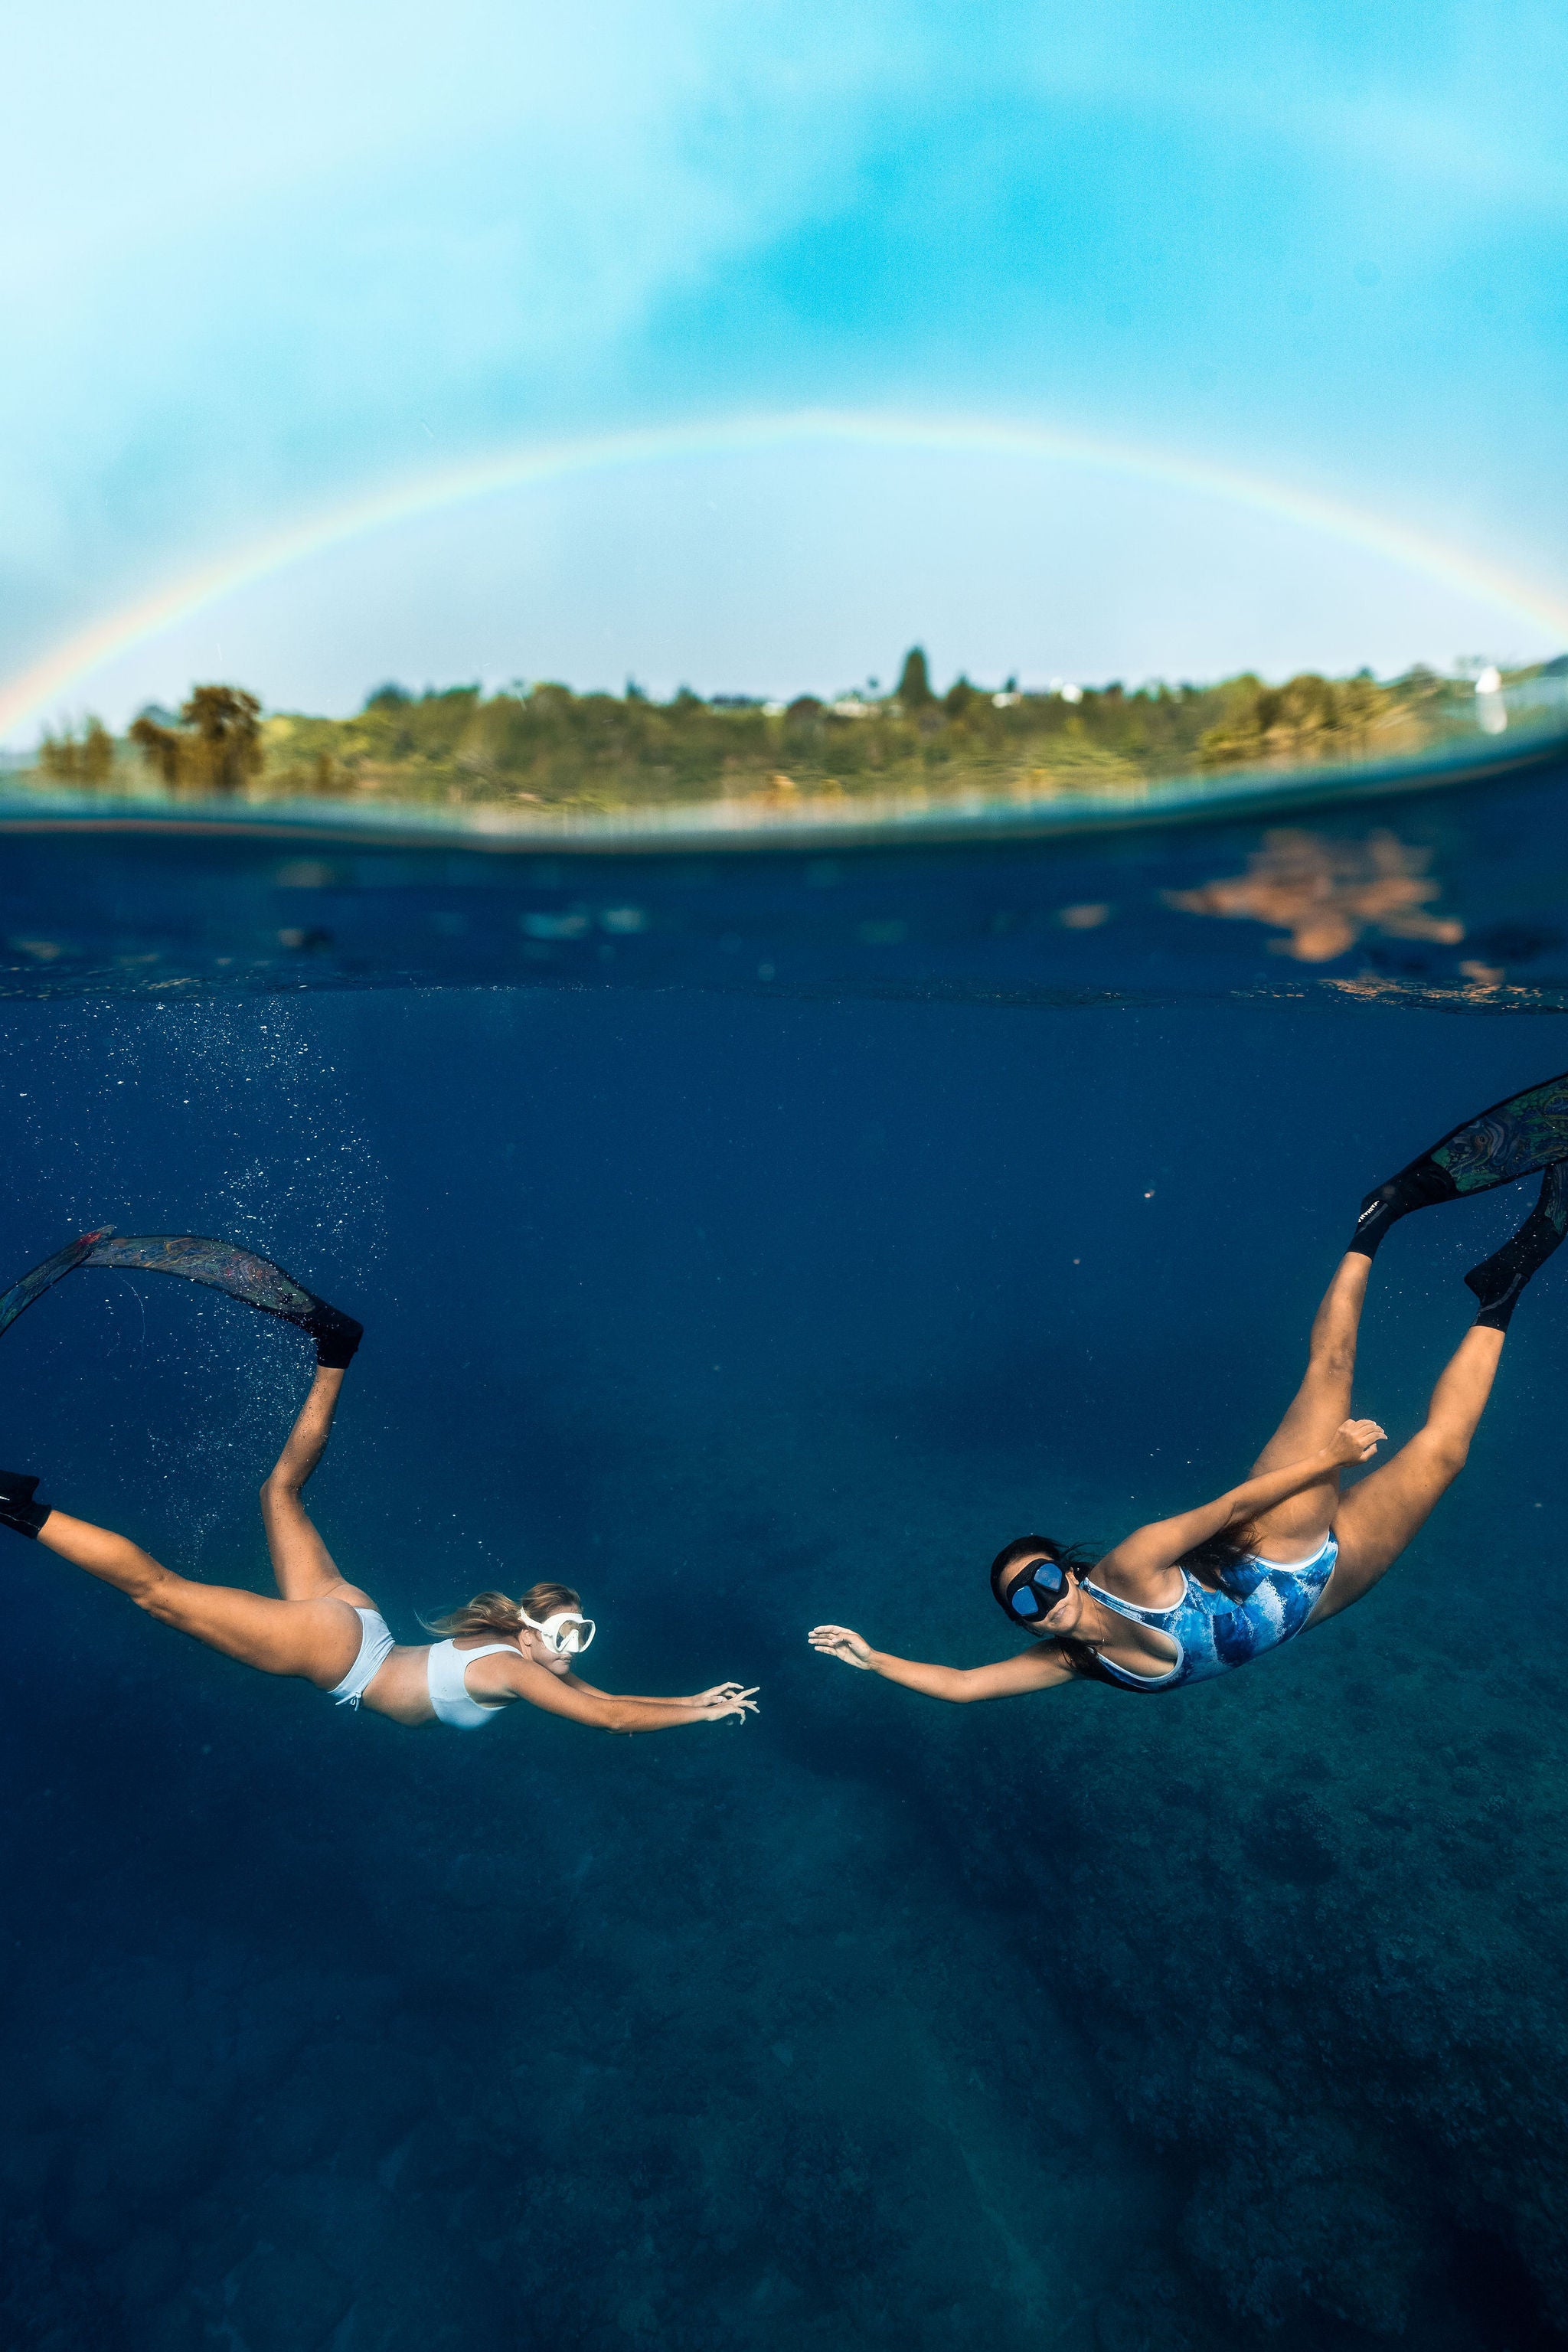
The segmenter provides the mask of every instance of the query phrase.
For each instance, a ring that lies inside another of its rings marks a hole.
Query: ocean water
[[[828,1616],[905,1653],[974,1664],[1014,1646],[984,1579],[998,1544],[1027,1527],[1095,1541],[1233,1482],[1284,1411],[1313,1310],[1363,1191],[1472,1108],[1568,1065],[1568,777],[1550,763],[1479,787],[1294,813],[1288,839],[1245,821],[1037,842],[719,858],[510,858],[477,849],[238,835],[16,834],[0,843],[6,1280],[86,1224],[222,1234],[269,1253],[368,1327],[311,1508],[400,1637],[476,1587],[565,1576],[600,1622],[594,1678],[642,1692],[759,1682],[758,1720],[633,1742],[517,1710],[481,1739],[403,1730],[198,1650],[55,1559],[8,1537],[0,2095],[0,2342],[32,2352],[400,2352],[986,2346],[988,2352],[1348,2352],[1397,2339],[1441,2352],[1568,2341],[1568,1725],[1556,1635],[1568,1495],[1568,1265],[1550,1265],[1519,1314],[1469,1468],[1396,1570],[1354,1612],[1242,1673],[1142,1707],[1098,1686],[974,1709],[941,1708],[813,1655],[805,1630]],[[181,1284],[81,1274],[42,1300],[0,1343],[8,1463],[194,1575],[266,1585],[256,1494],[309,1379],[294,1334]],[[1523,1207],[1510,1191],[1409,1221],[1377,1260],[1357,1401],[1402,1439],[1469,1317],[1460,1277]]]

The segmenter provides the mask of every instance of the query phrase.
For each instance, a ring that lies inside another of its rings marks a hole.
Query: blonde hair
[[[558,1611],[580,1612],[580,1594],[561,1583],[548,1580],[534,1584],[516,1601],[498,1591],[479,1592],[465,1604],[437,1618],[424,1621],[427,1630],[443,1638],[488,1632],[513,1640],[525,1629],[525,1617],[541,1622]]]

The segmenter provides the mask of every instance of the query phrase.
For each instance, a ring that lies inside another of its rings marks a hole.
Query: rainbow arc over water
[[[815,446],[999,458],[1023,465],[1069,465],[1194,493],[1300,526],[1405,567],[1568,645],[1568,596],[1450,541],[1343,499],[1168,449],[1031,423],[813,408],[647,427],[516,446],[410,476],[328,508],[199,565],[74,632],[0,686],[0,734],[39,720],[83,688],[96,670],[243,590],[353,541],[468,502],[584,476],[689,460]]]

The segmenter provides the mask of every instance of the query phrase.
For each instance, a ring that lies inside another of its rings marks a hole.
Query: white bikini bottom
[[[339,1704],[359,1708],[362,1696],[395,1646],[394,1637],[380,1612],[373,1609],[355,1608],[363,1627],[360,1649],[346,1675],[330,1693]]]

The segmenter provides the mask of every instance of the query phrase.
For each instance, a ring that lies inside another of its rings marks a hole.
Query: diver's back
[[[499,1640],[461,1649],[450,1637],[433,1645],[426,1654],[426,1682],[429,1703],[438,1721],[453,1728],[480,1728],[503,1710],[504,1703],[483,1705],[469,1694],[466,1680],[468,1667],[472,1661],[504,1650],[517,1655],[516,1643]]]

